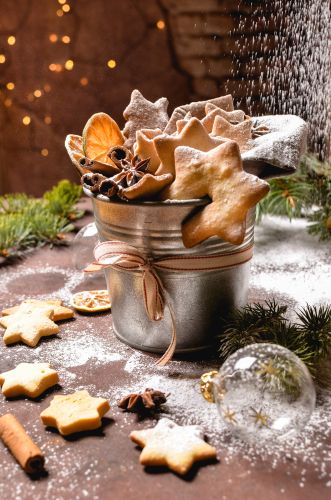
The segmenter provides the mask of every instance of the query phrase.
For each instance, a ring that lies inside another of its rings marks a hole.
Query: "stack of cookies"
[[[244,238],[247,212],[257,204],[269,191],[269,184],[260,178],[267,176],[267,172],[258,161],[253,163],[254,150],[260,150],[266,137],[270,144],[279,132],[246,115],[244,111],[234,108],[232,96],[228,95],[206,101],[194,102],[176,108],[169,118],[167,110],[168,104],[167,98],[161,98],[154,102],[147,101],[139,90],[133,90],[129,104],[124,111],[125,126],[122,130],[110,116],[104,113],[97,113],[88,120],[81,136],[68,134],[65,144],[70,157],[82,177],[83,186],[93,195],[103,198],[128,201],[135,200],[185,200],[206,197],[210,203],[182,225],[184,246],[192,247],[212,236],[216,236],[235,245],[240,244]],[[278,165],[278,173],[289,173],[286,169]],[[250,161],[243,163],[246,154],[250,154]]]

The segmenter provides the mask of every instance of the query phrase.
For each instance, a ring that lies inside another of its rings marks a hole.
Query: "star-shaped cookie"
[[[240,110],[236,110],[228,112],[210,103],[207,103],[206,108],[206,116],[200,120],[204,126],[207,132],[210,133],[212,132],[214,121],[216,116],[221,116],[232,124],[236,124],[241,122],[245,119],[245,115],[244,111]],[[188,122],[192,116],[191,113],[187,113],[187,115],[182,119],[177,121],[176,125],[177,133],[180,133],[184,127]]]
[[[216,458],[216,449],[204,441],[202,429],[198,425],[180,426],[166,418],[161,418],[154,428],[131,432],[130,439],[144,449],[140,456],[140,464],[148,466],[166,466],[175,472],[182,475],[186,474],[195,462],[198,461]]]
[[[203,152],[187,147],[178,147],[175,152],[176,172],[176,179],[168,189],[169,198],[180,200],[203,197],[207,195],[211,198],[211,203],[183,223],[182,228],[183,242],[186,247],[191,247],[203,241],[212,236],[216,236],[235,245],[241,244],[245,236],[246,218],[248,210],[254,207],[269,191],[269,184],[253,175],[247,173],[243,170],[240,152],[238,144],[233,141],[229,141],[207,152]]]
[[[37,308],[32,304],[26,304],[22,303],[19,307],[16,313],[6,316],[0,317],[0,325],[6,328],[3,339],[5,344],[7,345],[21,341],[31,347],[35,347],[38,343],[41,337],[53,335],[59,333],[59,327],[52,320],[54,313],[54,307],[49,304],[49,307]]]
[[[233,124],[239,123],[243,122],[245,118],[245,114],[243,110],[226,111],[210,103],[206,104],[206,116],[201,120],[208,133],[212,132],[214,121],[216,116],[220,116],[229,122]]]
[[[2,393],[7,397],[15,397],[23,395],[27,396],[31,398],[36,398],[48,389],[59,382],[59,378],[57,372],[50,367],[49,363],[19,363],[15,369],[0,374],[0,384],[2,387]]]
[[[102,425],[101,418],[109,411],[110,407],[108,401],[102,398],[90,396],[87,390],[82,390],[68,395],[56,395],[51,402],[49,407],[44,410],[40,415],[42,423],[46,426],[57,428],[62,435],[67,435],[78,432],[97,429]]]
[[[227,111],[231,111],[234,109],[232,96],[230,94],[223,96],[204,101],[200,101],[194,102],[177,107],[173,112],[167,125],[163,132],[170,134],[174,133],[176,130],[176,125],[177,121],[183,119],[188,112],[190,112],[192,116],[202,119],[205,114],[205,107],[207,103],[213,104]]]
[[[130,102],[122,114],[127,121],[124,128],[123,133],[126,138],[125,146],[131,148],[136,140],[136,131],[143,129],[155,129],[159,128],[163,131],[169,120],[167,109],[169,104],[167,99],[163,97],[154,102],[146,100],[139,90],[135,89],[132,93]]]
[[[37,309],[46,307],[53,306],[54,310],[54,315],[52,319],[55,321],[59,321],[69,319],[74,316],[74,312],[72,309],[62,306],[62,300],[58,299],[38,300],[40,299],[27,299],[19,305],[9,308],[2,310],[1,313],[4,316],[6,316],[14,314],[18,311],[21,304],[29,304]]]
[[[241,151],[247,151],[250,147],[249,142],[252,137],[252,120],[248,119],[236,124],[231,123],[221,116],[215,116],[212,131],[212,136],[216,136],[230,139],[237,142],[239,146]]]
[[[161,164],[156,173],[158,175],[168,173],[170,173],[175,176],[175,162],[174,157],[175,149],[179,146],[190,146],[200,150],[201,151],[208,151],[225,142],[227,139],[209,136],[201,122],[193,116],[178,135],[171,135],[164,134],[155,138],[154,142],[156,150],[161,161]]]
[[[160,163],[160,160],[156,151],[153,139],[158,136],[162,134],[161,129],[143,129],[136,132],[136,142],[134,146],[134,154],[138,155],[142,160],[146,159],[150,159],[148,167],[148,171],[151,173],[155,173]]]

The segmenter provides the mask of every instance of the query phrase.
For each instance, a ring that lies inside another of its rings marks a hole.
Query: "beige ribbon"
[[[96,261],[85,269],[86,272],[94,272],[107,267],[123,271],[142,271],[142,276],[143,294],[146,311],[149,318],[154,321],[158,321],[163,318],[165,305],[169,308],[172,324],[172,335],[170,345],[162,357],[158,360],[157,365],[165,365],[173,356],[176,346],[176,336],[175,317],[166,291],[161,280],[155,270],[166,270],[174,272],[197,271],[212,271],[245,263],[252,258],[253,252],[253,245],[238,252],[232,252],[224,254],[179,256],[156,259],[151,259],[145,256],[136,248],[124,242],[114,240],[104,242],[97,244],[94,250],[94,254]]]

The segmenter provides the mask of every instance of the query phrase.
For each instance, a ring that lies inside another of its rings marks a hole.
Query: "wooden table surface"
[[[0,395],[0,413],[13,412],[45,453],[47,474],[42,477],[32,479],[23,472],[5,447],[0,445],[0,499],[123,499],[191,499],[195,498],[236,500],[319,499],[331,498],[330,462],[331,456],[330,399],[327,391],[319,396],[316,415],[298,440],[286,447],[274,444],[267,446],[246,445],[236,441],[216,423],[219,419],[215,407],[201,399],[198,387],[199,375],[220,365],[214,357],[177,359],[162,371],[154,366],[155,357],[134,350],[118,341],[111,331],[111,314],[88,316],[77,314],[73,320],[62,323],[59,335],[41,341],[36,349],[19,344],[9,347],[0,345],[0,372],[12,369],[20,362],[48,362],[59,371],[61,385],[48,391],[36,401],[20,398],[8,401]],[[283,219],[268,219],[256,230],[256,248],[252,269],[250,300],[262,300],[272,296],[291,305],[328,301],[330,270],[330,247],[307,235],[304,220],[291,224]],[[194,467],[187,477],[182,478],[164,469],[144,469],[139,463],[139,449],[127,438],[131,430],[144,428],[156,423],[154,418],[140,419],[117,408],[116,401],[131,389],[145,388],[149,382],[171,392],[163,414],[180,423],[198,423],[203,424],[208,440],[218,448],[218,461]],[[66,247],[38,249],[21,261],[0,269],[0,308],[11,306],[28,297],[59,297],[68,303],[71,293],[81,290],[106,287],[102,275],[85,278],[74,267],[77,245],[70,243]],[[87,388],[91,394],[108,398],[112,407],[100,430],[65,438],[53,430],[45,429],[39,418],[40,412],[48,406],[54,394],[67,393]],[[81,223],[89,222],[92,218],[86,217]]]

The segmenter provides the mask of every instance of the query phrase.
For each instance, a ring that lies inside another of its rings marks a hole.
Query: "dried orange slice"
[[[111,147],[121,145],[124,143],[124,138],[116,122],[107,114],[101,112],[92,115],[85,125],[82,136],[83,140],[83,149],[85,156],[91,160],[95,160],[106,163],[112,163],[110,159],[107,155],[108,152]]]
[[[75,293],[71,298],[70,302],[72,307],[79,311],[86,312],[91,312],[91,313],[104,311],[111,308],[111,304],[108,292],[108,290],[91,290],[89,291],[84,291]]]

